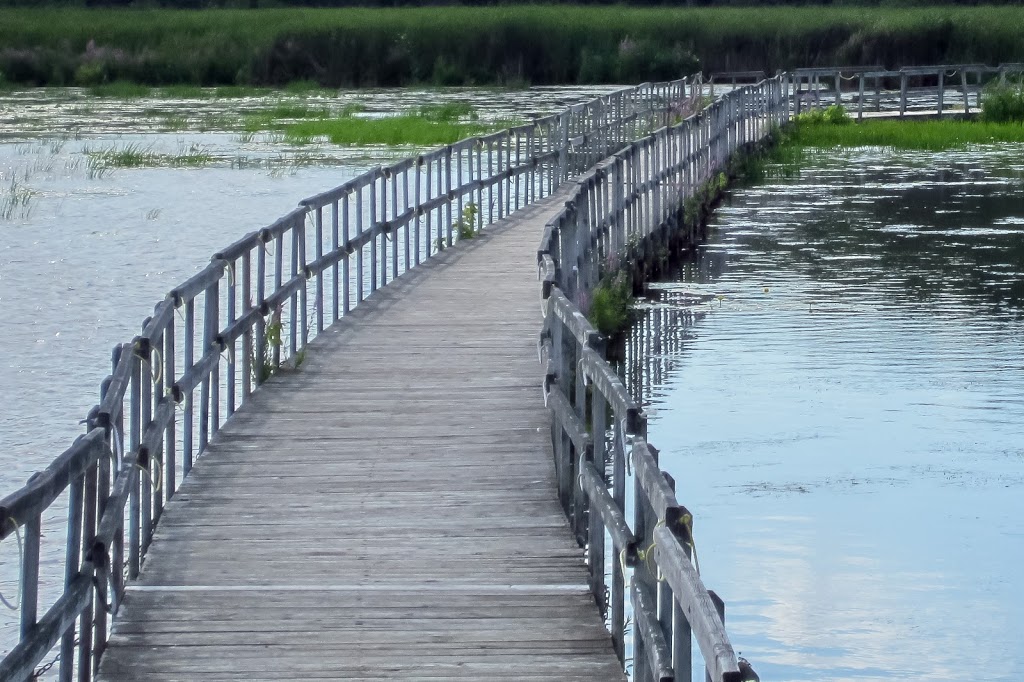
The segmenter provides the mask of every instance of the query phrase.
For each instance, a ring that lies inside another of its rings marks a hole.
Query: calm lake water
[[[710,241],[674,280],[651,286],[651,301],[636,324],[628,378],[651,416],[649,440],[662,450],[662,465],[678,481],[679,499],[695,513],[697,549],[705,582],[726,600],[733,643],[765,680],[1019,680],[1024,672],[1024,344],[1024,146],[937,153],[867,149],[813,153],[800,173],[774,176],[732,192],[713,220]],[[710,302],[694,306],[682,303],[686,291],[714,295]]]
[[[132,339],[144,319],[171,288],[205,266],[213,252],[294,209],[300,199],[336,186],[372,168],[419,152],[418,148],[350,147],[286,144],[277,134],[244,134],[242,115],[286,103],[340,110],[355,103],[365,106],[365,117],[400,112],[425,104],[464,101],[472,105],[482,120],[520,118],[554,112],[612,89],[606,86],[541,88],[513,91],[474,89],[393,90],[340,92],[336,97],[273,97],[219,100],[97,99],[75,90],[53,89],[0,93],[0,321],[0,384],[6,399],[0,427],[0,498],[19,488],[32,473],[45,467],[83,431],[80,422],[97,401],[100,382],[109,373],[111,346]],[[198,167],[89,168],[89,152],[130,148],[172,156],[197,151],[211,158]],[[57,503],[44,517],[41,613],[60,592],[65,507]],[[13,538],[0,546],[0,592],[10,599],[17,595],[17,550]],[[17,640],[17,615],[0,607],[0,656]],[[28,192],[28,202],[9,203]]]

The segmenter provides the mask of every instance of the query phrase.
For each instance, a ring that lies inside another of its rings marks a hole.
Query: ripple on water
[[[938,153],[863,149],[818,154],[797,176],[733,191],[713,221],[710,243],[670,282],[651,288],[650,296],[660,302],[676,291],[697,291],[716,297],[701,305],[702,315],[681,317],[660,306],[645,308],[632,331],[639,349],[649,334],[660,336],[657,355],[626,361],[626,378],[651,412],[650,440],[662,449],[662,464],[678,481],[680,499],[695,513],[703,576],[726,600],[734,642],[766,680],[1009,680],[1024,664],[1019,638],[1024,629],[1024,543],[1018,513],[1024,482],[1024,373],[1020,360],[1024,336],[1024,241],[1021,237],[1024,146]]]

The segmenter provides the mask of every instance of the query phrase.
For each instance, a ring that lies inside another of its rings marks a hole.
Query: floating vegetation
[[[328,109],[301,104],[283,103],[246,117],[245,128],[250,133],[259,130],[271,130],[283,135],[283,139],[296,144],[307,144],[317,140],[325,140],[337,145],[407,145],[426,146],[452,143],[464,138],[503,128],[513,124],[509,121],[497,121],[486,124],[482,123],[472,106],[466,102],[449,102],[441,104],[421,106],[406,113],[373,118],[357,116],[366,109],[363,103],[352,103],[345,106],[340,113],[332,115]]]

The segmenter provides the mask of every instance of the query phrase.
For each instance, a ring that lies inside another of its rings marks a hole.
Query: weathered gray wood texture
[[[565,199],[562,194],[519,212],[472,241],[466,241],[387,286],[314,341],[300,370],[275,376],[222,428],[166,509],[137,582],[130,584],[100,668],[104,680],[416,679],[624,680],[588,586],[583,558],[558,503],[550,445],[550,418],[542,403],[536,341],[541,319],[535,252],[544,225]]]

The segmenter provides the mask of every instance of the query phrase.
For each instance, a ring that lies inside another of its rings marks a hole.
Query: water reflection
[[[753,187],[737,189],[718,213],[709,245],[671,281],[655,285],[629,341],[626,379],[651,414],[650,440],[662,449],[662,465],[677,479],[681,501],[697,515],[696,535],[704,577],[726,600],[735,644],[767,680],[973,680],[1017,679],[1024,669],[1019,633],[1024,632],[1024,536],[1017,516],[1024,479],[1024,380],[1021,366],[1024,253],[1024,147],[1003,147],[952,153],[896,153],[875,149],[821,153],[796,177],[778,174]]]

